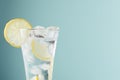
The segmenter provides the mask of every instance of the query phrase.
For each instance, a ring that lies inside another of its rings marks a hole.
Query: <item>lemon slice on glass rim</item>
[[[20,33],[20,29],[31,29],[32,27],[29,22],[22,18],[17,18],[10,20],[5,26],[4,32],[4,36],[7,42],[12,46],[18,48],[21,46],[21,42]]]

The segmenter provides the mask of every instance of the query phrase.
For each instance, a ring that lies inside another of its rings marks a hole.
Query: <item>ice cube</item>
[[[59,28],[54,26],[49,26],[51,27],[47,27],[47,31],[48,33],[47,38],[50,40],[56,40],[56,36],[58,33]]]
[[[32,66],[30,70],[31,73],[35,75],[40,74],[41,75],[42,74],[39,66]]]
[[[33,31],[34,37],[39,38],[44,38],[47,34],[45,27],[40,26],[36,26]]]
[[[48,70],[50,65],[45,63],[43,64],[41,64],[40,67],[42,70]]]
[[[53,55],[54,48],[54,44],[49,44],[49,48],[48,46],[50,55],[52,55],[53,57],[54,53]]]
[[[28,63],[30,63],[30,64],[35,62],[35,61],[34,57],[29,54],[26,54],[26,58]],[[31,52],[31,54],[32,54],[32,53]]]
[[[25,49],[29,49],[30,51],[31,47],[32,38],[27,38],[24,44],[24,47]]]

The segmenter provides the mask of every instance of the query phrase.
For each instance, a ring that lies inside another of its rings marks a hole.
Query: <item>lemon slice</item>
[[[35,80],[39,80],[39,76],[37,74]]]
[[[44,61],[50,61],[51,57],[51,56],[48,51],[48,47],[47,44],[45,44],[38,42],[34,40],[33,39],[31,46],[32,44],[32,52],[35,56],[36,57]]]
[[[16,18],[11,20],[5,25],[4,34],[4,36],[7,42],[14,47],[19,48],[21,44],[20,33],[20,29],[25,28],[26,29],[30,29],[33,27],[28,23],[30,22],[28,22],[24,19],[20,18]]]

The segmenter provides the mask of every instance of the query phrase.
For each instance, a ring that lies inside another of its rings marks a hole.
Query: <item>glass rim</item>
[[[51,27],[43,27],[43,29],[41,28],[42,29],[38,28],[32,28],[30,29],[26,28],[22,28],[19,30],[27,30],[34,31],[35,30],[44,31],[48,30],[49,31],[59,31],[59,27],[56,27],[55,25],[55,29],[47,29]]]

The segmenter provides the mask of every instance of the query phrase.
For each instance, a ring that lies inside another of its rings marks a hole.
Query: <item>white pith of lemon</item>
[[[20,32],[20,29],[31,29],[32,27],[29,22],[22,18],[17,18],[10,20],[5,26],[4,32],[4,36],[7,42],[12,46],[18,48],[21,46]]]

